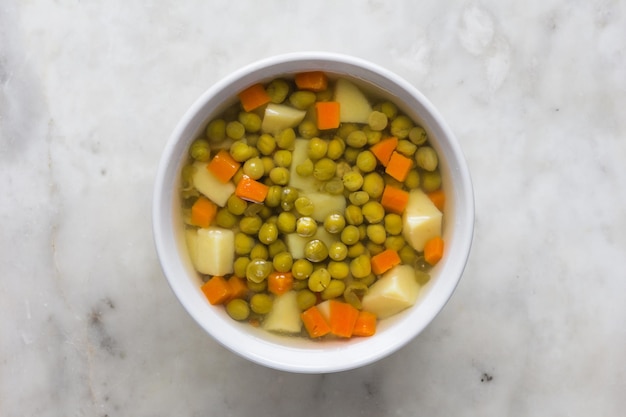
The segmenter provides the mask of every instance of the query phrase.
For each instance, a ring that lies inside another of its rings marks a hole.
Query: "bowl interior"
[[[155,243],[164,272],[174,292],[191,316],[210,334],[224,346],[250,360],[277,369],[296,372],[319,373],[345,370],[368,364],[397,350],[422,331],[442,309],[457,285],[468,257],[473,233],[474,206],[470,176],[460,149],[453,135],[431,104],[415,88],[399,77],[370,63],[350,57],[324,53],[283,55],[255,63],[235,73],[213,86],[192,105],[171,136],[163,155],[155,184],[154,223]],[[368,338],[319,342],[302,338],[272,334],[243,323],[236,322],[226,315],[224,309],[210,305],[200,290],[201,280],[191,264],[185,245],[178,189],[180,174],[190,144],[204,128],[207,122],[234,102],[236,93],[253,84],[304,71],[323,70],[333,77],[345,77],[356,83],[373,95],[394,101],[401,110],[427,130],[432,145],[438,152],[446,199],[443,236],[446,243],[444,259],[433,269],[430,282],[422,288],[417,304],[401,313],[381,321],[375,335]]]

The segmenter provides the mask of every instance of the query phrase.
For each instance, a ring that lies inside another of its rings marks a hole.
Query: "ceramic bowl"
[[[474,205],[470,174],[458,142],[440,114],[418,89],[394,73],[370,62],[346,55],[317,52],[304,52],[276,56],[253,63],[231,74],[211,87],[192,104],[173,131],[162,154],[156,177],[153,204],[153,229],[156,249],[165,276],[174,294],[194,320],[210,335],[229,350],[251,361],[271,368],[298,373],[325,373],[342,371],[370,364],[395,352],[419,335],[440,312],[452,295],[461,277],[469,255],[473,235]],[[446,244],[444,258],[432,269],[431,280],[422,288],[417,304],[396,315],[380,321],[375,335],[370,337],[355,337],[348,340],[332,340],[316,341],[305,338],[273,334],[230,318],[222,307],[210,305],[200,289],[202,281],[191,264],[185,245],[179,195],[181,169],[186,160],[189,146],[210,119],[236,101],[236,94],[252,84],[268,81],[277,77],[313,70],[323,70],[333,77],[345,77],[380,96],[395,102],[401,110],[425,128],[432,145],[438,153],[446,198],[443,233]]]

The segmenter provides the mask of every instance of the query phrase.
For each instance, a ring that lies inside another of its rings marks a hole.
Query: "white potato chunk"
[[[346,198],[342,195],[334,195],[323,192],[312,192],[305,195],[312,201],[314,208],[312,218],[319,222],[323,222],[326,217],[331,213],[338,210],[341,214],[345,212],[346,204]]]
[[[336,84],[334,100],[340,103],[340,122],[344,123],[348,122],[361,123],[368,123],[368,118],[372,111],[372,108],[368,100],[362,91],[353,83],[345,79],[339,79]]]
[[[307,112],[284,105],[271,103],[266,106],[263,118],[261,128],[263,132],[274,134],[279,132],[285,129],[297,126],[304,118]]]
[[[309,141],[307,139],[297,138],[294,143],[294,148],[292,154],[292,162],[290,168],[290,175],[289,186],[295,187],[302,191],[311,192],[318,190],[319,186],[318,181],[313,176],[303,177],[297,173],[297,166],[304,162],[308,157],[308,145]]]
[[[390,270],[371,286],[361,301],[363,310],[371,312],[381,319],[391,316],[415,304],[419,294],[420,286],[416,280],[415,271],[411,266],[405,265],[398,265]]]
[[[275,297],[273,304],[272,309],[265,317],[263,321],[262,327],[266,330],[280,333],[295,334],[300,332],[302,327],[302,322],[300,316],[301,311],[298,306],[296,292],[294,291],[289,291],[284,294]]]
[[[192,178],[192,182],[196,189],[208,198],[221,207],[224,207],[228,199],[234,192],[236,187],[231,181],[223,183],[207,169],[208,164],[203,162],[196,161],[193,165],[194,167],[194,172]]]
[[[416,189],[410,192],[408,202],[403,217],[403,235],[407,242],[417,251],[423,251],[426,242],[432,238],[437,236],[441,236],[442,228],[442,214],[423,191]]]
[[[208,228],[202,228],[197,230],[197,237],[195,240],[195,248],[190,248],[190,254],[195,253],[195,261],[194,265],[199,272],[205,274],[222,276],[233,272],[234,256],[235,251],[234,244],[234,231],[217,227],[210,227]],[[193,243],[194,238],[187,241]],[[193,261],[194,255],[191,255]]]

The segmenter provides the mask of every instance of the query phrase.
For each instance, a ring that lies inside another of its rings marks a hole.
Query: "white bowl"
[[[259,61],[237,71],[208,89],[186,112],[174,130],[163,152],[156,177],[153,206],[153,226],[156,249],[165,275],[174,293],[187,311],[203,329],[225,347],[251,361],[280,370],[302,373],[327,373],[351,369],[372,363],[396,351],[417,336],[435,317],[449,300],[459,281],[469,255],[473,235],[474,213],[473,193],[469,171],[456,139],[436,109],[416,88],[395,74],[369,62],[349,56],[330,53],[308,52],[282,55]],[[313,70],[318,70],[348,78],[395,102],[400,109],[426,129],[432,145],[438,153],[446,198],[443,235],[446,245],[444,258],[432,269],[430,281],[422,290],[416,305],[394,316],[381,321],[374,336],[347,340],[314,341],[303,338],[272,334],[243,323],[237,322],[228,317],[223,308],[209,304],[200,289],[202,281],[192,266],[185,247],[178,189],[181,169],[186,159],[188,147],[209,120],[235,101],[235,94],[254,83],[268,81],[279,76]]]

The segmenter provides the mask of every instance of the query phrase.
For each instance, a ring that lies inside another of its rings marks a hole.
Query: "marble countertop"
[[[9,0],[0,7],[0,408],[1,416],[162,416],[331,415],[370,416],[620,416],[626,405],[626,3],[614,0],[446,1],[291,2],[287,1],[25,1]],[[178,119],[203,91],[233,70],[259,58],[303,49],[342,52],[371,60],[407,78],[437,106],[458,137],[472,172],[476,202],[475,240],[465,274],[451,301],[426,331],[399,352],[365,368],[329,375],[288,374],[252,364],[221,347],[195,324],[174,297],[160,269],[152,240],[151,217],[152,186],[160,154]]]

